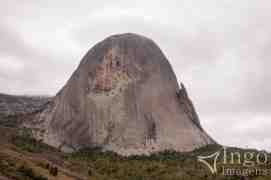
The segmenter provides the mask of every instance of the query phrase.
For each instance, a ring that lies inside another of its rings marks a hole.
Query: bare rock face
[[[111,150],[123,155],[138,154],[147,154],[151,152],[169,149],[180,151],[188,151],[201,146],[215,142],[204,132],[201,126],[198,117],[183,85],[179,88],[176,77],[168,61],[157,45],[151,40],[145,37],[133,34],[123,34],[112,36],[94,46],[85,56],[77,69],[73,74],[67,83],[42,113],[37,116],[36,121],[31,124],[41,131],[36,131],[36,136],[43,139],[47,143],[66,151],[87,147],[101,147],[106,150]]]

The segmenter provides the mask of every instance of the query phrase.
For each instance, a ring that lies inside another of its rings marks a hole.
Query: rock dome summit
[[[73,151],[81,148],[94,147],[100,147],[105,150],[110,150],[122,155],[143,154],[170,149],[178,151],[189,151],[205,145],[215,143],[202,128],[197,114],[183,84],[179,87],[175,74],[168,60],[158,46],[151,39],[136,34],[126,33],[128,34],[113,35],[100,42],[90,49],[83,58],[79,65],[66,84],[47,105],[31,122],[24,123],[25,125],[35,130],[35,137],[41,139],[46,143],[59,148],[64,151]]]

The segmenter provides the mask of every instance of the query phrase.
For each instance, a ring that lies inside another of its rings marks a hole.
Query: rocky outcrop
[[[180,89],[177,93],[178,99],[179,97],[179,101],[181,104],[183,110],[184,108],[184,110],[189,117],[189,119],[191,119],[194,124],[198,126],[198,128],[200,128],[203,132],[203,128],[201,126],[199,118],[197,113],[192,102],[189,97],[185,87],[183,83],[181,83],[181,87]]]
[[[138,154],[147,154],[151,152],[172,149],[179,151],[188,151],[207,144],[215,142],[205,133],[200,124],[199,119],[183,85],[180,90],[175,75],[170,64],[158,46],[151,40],[143,36],[132,34],[121,34],[112,36],[94,46],[85,56],[77,69],[73,74],[67,83],[46,108],[35,118],[35,122],[25,123],[26,126],[38,129],[35,134],[37,138],[41,138],[47,143],[63,150],[68,151],[88,147],[101,147],[106,150],[111,150],[123,155]]]

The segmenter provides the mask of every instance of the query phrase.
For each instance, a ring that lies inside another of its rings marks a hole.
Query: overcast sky
[[[47,94],[54,95],[63,86],[77,66],[84,55],[94,44],[110,35],[128,32],[138,33],[152,39],[160,46],[172,65],[179,81],[184,82],[199,114],[203,126],[210,135],[221,144],[271,150],[271,71],[269,70],[271,63],[271,3],[267,0],[208,0],[204,1],[200,0],[138,0],[134,1],[120,0],[111,1],[99,0],[84,1],[80,0],[0,0],[0,92],[12,94]]]

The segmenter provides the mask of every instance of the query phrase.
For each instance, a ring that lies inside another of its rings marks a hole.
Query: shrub
[[[49,169],[50,168],[50,164],[48,162],[45,166],[46,169]]]
[[[58,174],[58,168],[53,166],[51,166],[49,172],[52,176],[57,176]]]
[[[26,128],[24,128],[20,130],[19,131],[16,135],[12,137],[11,142],[22,150],[25,151],[36,153],[39,153],[43,151],[55,151],[55,148],[52,147],[42,142],[42,140],[36,140],[33,136],[32,131]]]
[[[37,180],[48,180],[48,178],[41,175],[37,175],[34,173],[32,168],[26,167],[25,165],[21,165],[23,166],[20,166],[17,170],[20,174],[28,179]]]

